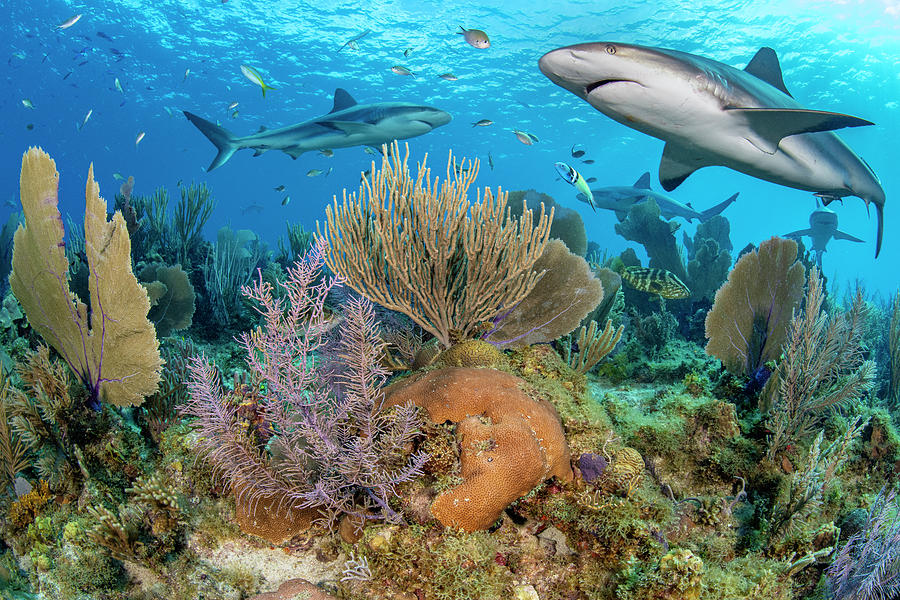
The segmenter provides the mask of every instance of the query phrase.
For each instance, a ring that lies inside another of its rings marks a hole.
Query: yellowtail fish
[[[57,29],[63,30],[68,28],[72,26],[79,21],[83,14],[76,14],[57,26]]]
[[[279,186],[272,188],[276,191],[283,192],[286,188],[287,187],[283,185],[279,185]]]
[[[438,76],[443,79],[449,81],[457,81],[459,77],[455,76],[452,72],[449,72],[438,75]]]
[[[596,207],[594,206],[592,193],[585,179],[579,172],[569,165],[563,162],[556,162],[555,167],[559,175],[568,183],[574,186],[578,192],[586,197],[586,202],[590,204],[592,208],[596,211]]]
[[[476,29],[466,29],[459,25],[460,32],[459,30],[457,34],[463,35],[466,42],[473,47],[480,49],[486,49],[490,47],[490,42],[488,36],[484,31]]]
[[[480,119],[480,120],[472,123],[473,128],[474,127],[482,127],[489,126],[493,124],[493,121],[489,119]]]
[[[345,47],[349,47],[354,50],[357,50],[359,46],[358,47],[357,41],[361,39],[373,31],[371,29],[367,29],[359,34],[351,38],[347,41],[339,48],[338,52],[342,51]]]
[[[114,81],[114,85],[117,91],[124,93],[124,91],[119,79],[116,77]]]
[[[138,144],[144,139],[145,135],[146,135],[144,131],[142,131],[136,136],[135,143],[136,148]]]
[[[185,82],[190,73],[190,68],[186,68],[185,73],[184,71],[183,83]]]
[[[400,65],[395,65],[391,67],[391,71],[397,75],[406,76],[411,76],[415,77],[415,73],[404,67]]]
[[[494,161],[491,153],[489,151],[488,156],[489,162],[489,166],[492,171],[494,170]]]
[[[27,108],[31,109],[35,108],[31,100],[26,98],[21,101],[22,105]]]
[[[233,110],[237,108],[239,104],[239,102],[237,101],[233,101],[235,102],[230,103],[228,107],[229,110]]]
[[[574,158],[580,158],[584,156],[586,152],[582,149],[576,149],[577,145],[573,145],[571,151],[571,156]]]
[[[115,172],[114,171],[113,176],[116,180],[122,181],[126,181],[125,180],[124,176],[117,172]]]
[[[266,90],[273,90],[278,89],[266,84],[259,73],[254,67],[247,65],[241,65],[241,71],[248,80],[261,87],[263,98],[266,94]]]
[[[661,269],[633,266],[625,268],[621,274],[622,278],[635,289],[660,296],[669,299],[679,299],[688,298],[691,293],[690,289],[674,274],[669,271]]]
[[[92,114],[92,109],[90,109],[85,116],[82,122],[79,127],[78,126],[79,131],[86,125]]]
[[[324,149],[320,151],[321,156],[329,157],[329,158],[334,156],[334,154],[333,150],[329,149]]]
[[[311,169],[306,173],[307,177],[314,177],[319,175],[323,173],[323,171],[319,169]]]
[[[521,131],[514,128],[513,132],[518,140],[522,143],[526,145],[533,145],[533,143],[539,142],[539,139],[534,135],[527,132]]]
[[[239,115],[239,111],[235,110],[234,110],[231,115],[232,120],[233,119],[235,118]]]
[[[409,56],[409,55],[413,49],[412,48],[408,48],[404,50],[403,54],[405,58]]]
[[[283,206],[287,206],[290,202],[290,198],[291,199],[289,195],[286,195],[281,202],[282,207]]]

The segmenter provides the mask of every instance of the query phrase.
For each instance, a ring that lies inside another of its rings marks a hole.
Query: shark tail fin
[[[700,221],[705,222],[714,216],[719,215],[726,208],[737,199],[739,193],[736,193],[724,201],[706,210],[700,212]]]
[[[240,147],[232,133],[221,127],[187,111],[183,111],[188,120],[204,134],[218,149],[218,153],[206,171],[211,171],[228,161],[231,157]]]

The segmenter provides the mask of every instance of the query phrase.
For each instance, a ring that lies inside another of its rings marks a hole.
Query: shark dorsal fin
[[[357,103],[351,95],[343,88],[335,88],[333,107],[330,113],[338,112],[356,105]]]
[[[784,83],[779,61],[775,52],[771,47],[762,47],[751,60],[745,68],[746,72],[771,85],[787,95],[792,97],[786,88]]]
[[[641,175],[641,177],[635,182],[634,187],[638,189],[651,189],[651,181],[649,172],[646,172]]]

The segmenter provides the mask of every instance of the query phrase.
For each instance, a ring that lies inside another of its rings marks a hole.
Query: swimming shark
[[[246,148],[253,148],[256,157],[270,150],[281,150],[296,160],[304,152],[365,145],[377,148],[394,140],[405,139],[421,135],[450,122],[452,116],[445,111],[429,106],[400,102],[383,102],[363,105],[357,103],[345,89],[337,88],[334,94],[333,108],[329,113],[304,122],[276,129],[261,128],[257,133],[238,138],[225,129],[185,110],[184,115],[218,148],[218,153],[206,171],[210,171],[226,163],[236,151]]]
[[[614,120],[666,142],[659,169],[659,178],[666,192],[676,188],[697,169],[718,164],[767,181],[815,193],[826,204],[846,196],[856,196],[876,206],[877,224],[876,258],[882,245],[885,194],[873,170],[832,131],[839,128],[872,125],[869,121],[843,114],[805,109],[787,92],[777,56],[772,48],[761,48],[743,71],[712,59],[673,50],[611,42],[599,42],[574,45],[550,51],[539,59],[539,69],[556,84],[568,90]]]
[[[817,200],[817,208],[810,215],[809,220],[810,228],[796,231],[784,235],[783,237],[794,239],[798,239],[803,236],[809,236],[812,241],[812,250],[816,252],[816,263],[821,269],[822,255],[826,250],[826,246],[831,239],[845,240],[862,243],[864,240],[838,230],[838,216],[836,212],[826,207],[819,206]]]
[[[719,214],[739,197],[737,192],[721,203],[703,211],[697,211],[689,204],[684,204],[661,193],[656,192],[651,189],[649,172],[645,172],[633,186],[608,187],[591,190],[592,194],[592,202],[588,202],[584,194],[578,194],[578,199],[595,207],[614,211],[620,221],[624,221],[628,211],[633,205],[653,198],[659,207],[662,216],[668,220],[678,216],[690,223],[694,219],[699,219],[702,223]]]

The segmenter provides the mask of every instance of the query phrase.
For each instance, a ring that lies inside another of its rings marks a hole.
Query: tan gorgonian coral
[[[150,306],[147,294],[137,281],[131,269],[130,242],[125,222],[119,211],[108,222],[106,203],[100,196],[90,165],[86,187],[85,251],[89,268],[90,310],[69,288],[69,270],[63,240],[64,229],[58,208],[58,174],[54,161],[40,148],[30,148],[23,157],[20,183],[25,222],[15,233],[10,285],[25,312],[30,325],[62,356],[89,391],[92,402],[104,400],[120,406],[137,405],[157,389],[162,364],[154,328],[147,317]]]
[[[499,190],[496,196],[487,188],[474,204],[468,198],[468,191],[478,174],[478,160],[470,161],[468,170],[455,170],[453,156],[449,156],[445,179],[433,178],[423,159],[414,178],[408,166],[408,145],[402,159],[396,141],[384,154],[380,170],[373,163],[371,176],[364,179],[358,194],[344,191],[343,202],[327,207],[324,233],[316,226],[320,236],[327,240],[326,264],[360,294],[390,309],[403,312],[447,347],[454,341],[474,337],[484,323],[515,305],[530,292],[541,275],[532,271],[548,240],[553,211],[547,216],[543,209],[535,225],[532,211],[525,209],[521,219],[512,219],[507,208],[507,194]]]
[[[797,243],[792,240],[774,237],[761,243],[758,250],[749,252],[740,259],[728,275],[728,279],[716,293],[714,303],[706,318],[707,353],[720,359],[725,367],[734,374],[749,376],[768,361],[779,358],[794,309],[799,306],[805,281],[805,268],[797,259]]]

